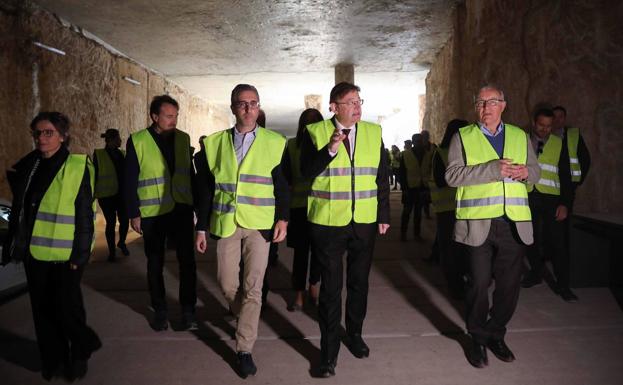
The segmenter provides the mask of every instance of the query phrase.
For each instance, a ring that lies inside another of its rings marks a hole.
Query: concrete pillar
[[[315,95],[311,94],[309,95],[305,95],[304,98],[305,107],[306,109],[311,108],[317,109],[319,111],[321,110],[322,102],[322,96],[320,95]]]
[[[349,64],[341,63],[335,66],[335,84],[342,82],[346,82],[354,84],[354,64]]]

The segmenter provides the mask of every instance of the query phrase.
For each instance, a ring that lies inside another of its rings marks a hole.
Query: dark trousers
[[[352,334],[361,334],[364,320],[367,310],[368,281],[377,229],[377,224],[358,224],[352,223],[343,227],[324,226],[310,223],[310,231],[313,247],[316,253],[320,267],[322,284],[320,289],[319,298],[318,316],[321,335],[321,356],[322,362],[336,360],[340,346],[339,328],[341,320],[342,308],[343,266],[343,255],[347,251],[346,283],[347,291],[345,324],[347,333]]]
[[[302,291],[306,290],[307,279],[309,269],[309,284],[314,285],[320,281],[320,267],[318,263],[316,254],[313,248],[311,248],[311,243],[309,225],[307,218],[306,208],[291,209],[288,236],[288,246],[294,249],[292,276],[292,288],[297,291]]]
[[[421,230],[421,218],[422,210],[426,202],[426,188],[410,188],[406,190],[403,187],[403,208],[401,218],[401,234],[406,234],[411,213],[413,210],[413,217],[414,235],[419,237]]]
[[[167,309],[166,296],[163,274],[165,251],[165,245],[168,231],[172,231],[175,237],[176,251],[179,268],[179,300],[183,312],[194,312],[196,300],[196,266],[194,254],[193,219],[193,212],[191,207],[177,204],[172,212],[160,216],[144,218],[141,221],[145,254],[147,258],[147,276],[152,306],[155,312],[166,313]]]
[[[553,195],[549,196],[542,194],[529,194],[529,200],[534,232],[534,244],[528,247],[528,258],[531,268],[531,272],[538,276],[542,276],[544,269],[544,262],[545,256],[549,256],[552,262],[557,283],[560,289],[568,289],[569,285],[570,267],[569,254],[566,247],[564,234],[565,228],[565,222],[556,221],[555,216],[556,210],[558,206],[558,197]]]
[[[437,245],[439,252],[441,266],[445,276],[450,291],[453,295],[462,296],[464,292],[464,276],[466,272],[466,264],[462,246],[453,240],[454,225],[456,220],[454,211],[441,212],[436,214],[437,220]]]
[[[469,267],[466,296],[466,312],[467,330],[476,342],[484,344],[489,340],[503,340],[506,330],[506,326],[515,311],[519,295],[525,249],[524,245],[519,239],[513,223],[500,220],[492,220],[489,233],[484,243],[478,247],[466,246]],[[489,303],[488,289],[492,279],[496,280],[491,307]]]
[[[36,335],[43,369],[52,371],[61,365],[66,365],[72,360],[87,360],[93,351],[98,349],[102,344],[97,334],[86,324],[86,313],[84,307],[80,284],[83,269],[70,270],[68,262],[63,263],[41,262],[30,256],[25,260],[25,267]]]
[[[119,245],[124,245],[126,240],[129,226],[129,220],[127,215],[127,211],[120,196],[116,194],[116,196],[98,199],[99,205],[102,210],[106,223],[105,234],[109,252],[109,256],[115,256],[115,226],[118,218],[119,224]]]

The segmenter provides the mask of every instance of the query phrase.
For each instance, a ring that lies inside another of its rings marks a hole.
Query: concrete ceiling
[[[333,68],[338,62],[355,64],[355,80],[365,91],[366,85],[360,82],[367,76],[373,81],[387,76],[386,86],[374,91],[393,95],[392,86],[413,86],[411,93],[423,92],[423,79],[434,56],[448,38],[451,30],[450,16],[456,0],[413,0],[409,1],[367,0],[363,1],[345,0],[281,0],[273,1],[251,0],[187,0],[165,1],[143,0],[35,0],[43,7],[93,34],[124,54],[157,71],[209,101],[228,104],[229,93],[235,84],[244,81],[257,85],[266,111],[269,125],[282,129],[296,125],[305,94],[324,94],[323,105],[328,104],[328,93],[333,83]],[[371,112],[365,104],[364,118],[379,120],[378,116],[387,116],[387,111]],[[280,106],[276,109],[267,104],[267,99]],[[388,106],[390,112],[404,107]],[[284,93],[289,88],[297,90]]]

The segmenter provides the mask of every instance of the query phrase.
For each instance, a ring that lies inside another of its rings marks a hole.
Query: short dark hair
[[[234,103],[236,103],[240,94],[245,91],[253,91],[256,95],[259,102],[260,96],[259,98],[259,93],[255,87],[249,84],[239,84],[234,87],[234,88],[231,93],[231,106],[234,106]]]
[[[565,116],[567,115],[567,111],[563,106],[557,105],[559,106],[556,106],[552,108],[552,112],[555,111],[562,111]]]
[[[440,145],[441,148],[448,148],[450,144],[452,138],[459,130],[461,128],[470,124],[466,120],[458,119],[453,119],[447,124],[443,139]]]
[[[69,143],[69,136],[70,122],[67,116],[62,113],[55,111],[48,112],[44,111],[38,113],[33,119],[30,124],[30,128],[33,132],[38,123],[42,121],[49,121],[55,128],[64,139],[63,144],[67,146]]]
[[[351,83],[345,82],[340,82],[333,87],[330,93],[330,103],[333,103],[344,96],[348,93],[352,91],[360,92],[360,87],[357,86]]]
[[[321,112],[316,109],[312,108],[308,108],[302,112],[299,118],[298,127],[296,137],[296,142],[299,147],[302,144],[303,138],[306,131],[306,126],[310,124],[319,122],[324,120],[323,116],[322,116]]]
[[[533,122],[537,122],[536,121],[539,116],[543,116],[553,118],[554,116],[553,109],[545,108],[539,108],[533,115]]]
[[[150,117],[155,114],[155,115],[159,115],[161,107],[165,103],[173,105],[179,111],[179,104],[175,99],[170,96],[165,94],[166,95],[159,95],[154,97],[150,105]]]

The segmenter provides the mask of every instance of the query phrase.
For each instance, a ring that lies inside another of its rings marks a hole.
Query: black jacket
[[[208,166],[207,158],[205,150],[201,150],[194,156],[195,169],[198,171],[195,179],[195,208],[197,216],[196,230],[201,231],[208,231],[210,218],[215,190],[215,178]],[[271,172],[274,186],[275,206],[275,221],[280,220],[289,221],[289,216],[290,194],[287,180],[284,175],[282,165],[287,157],[287,149],[284,149],[281,162]],[[259,230],[263,237],[268,241],[272,239],[272,230]],[[215,235],[211,234],[212,239],[218,239]],[[233,130],[229,129],[229,130],[233,136]]]
[[[310,136],[307,132],[302,140],[301,149],[301,172],[304,177],[313,179],[326,169],[334,158],[329,153],[328,148],[328,144],[319,150],[317,150]],[[390,188],[389,185],[389,171],[387,155],[383,142],[381,140],[380,153],[380,159],[376,178],[378,203],[377,208],[377,223],[390,224],[389,201]],[[335,117],[331,119],[335,128]],[[355,139],[355,147],[357,142]]]
[[[36,216],[42,199],[54,178],[69,155],[69,152],[63,145],[53,156],[47,159],[42,158],[40,152],[36,150],[28,154],[14,165],[12,170],[8,171],[8,177],[10,181],[13,198],[11,213],[9,219],[9,230],[3,248],[2,263],[7,263],[11,260],[17,261],[27,259],[30,255],[29,246]],[[80,266],[87,263],[91,253],[91,246],[94,233],[93,212],[92,207],[93,199],[88,168],[85,167],[84,175],[75,202],[75,233],[69,262]],[[36,164],[37,168],[33,171]]]

